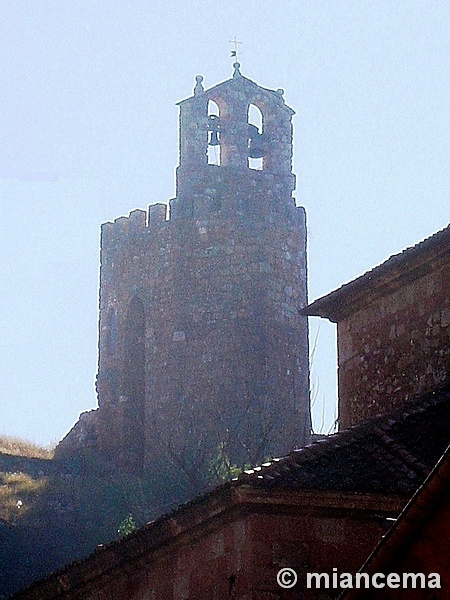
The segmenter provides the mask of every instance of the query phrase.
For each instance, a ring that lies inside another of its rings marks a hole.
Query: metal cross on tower
[[[237,63],[238,59],[238,44],[241,44],[242,46],[242,42],[238,41],[236,37],[235,35],[233,39],[228,42],[234,45],[234,49],[232,50],[231,51],[231,57],[235,58]]]

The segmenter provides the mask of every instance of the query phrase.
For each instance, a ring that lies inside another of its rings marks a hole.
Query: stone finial
[[[242,76],[239,69],[240,69],[241,64],[237,62],[233,64],[234,70],[233,74],[233,78]]]
[[[283,103],[285,102],[284,97],[284,89],[280,88],[278,88],[275,92],[282,101]]]
[[[204,88],[202,84],[203,79],[204,79],[202,75],[197,75],[195,79],[196,79],[196,84],[194,88],[194,95],[197,95],[203,92],[204,92]]]

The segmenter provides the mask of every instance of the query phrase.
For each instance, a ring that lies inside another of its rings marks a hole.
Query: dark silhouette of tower
[[[176,198],[170,201],[170,214],[165,204],[150,205],[148,213],[139,209],[102,227],[101,256],[98,390],[99,408],[92,419],[91,438],[100,452],[136,469],[164,459],[194,473],[221,452],[238,465],[285,453],[308,442],[310,431],[308,342],[307,319],[297,312],[307,303],[306,228],[304,209],[296,206],[292,195],[296,182],[292,170],[292,110],[285,103],[282,90],[266,90],[242,75],[236,62],[232,78],[205,91],[198,75],[193,96],[180,102],[180,146]]]

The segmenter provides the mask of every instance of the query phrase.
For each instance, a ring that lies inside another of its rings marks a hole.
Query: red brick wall
[[[385,574],[395,573],[400,575],[399,587],[394,589],[386,586],[381,589],[364,589],[349,591],[345,598],[363,600],[447,600],[449,596],[450,582],[450,550],[449,546],[450,534],[450,506],[448,494],[445,489],[440,491],[442,503],[431,510],[425,507],[415,513],[415,526],[412,532],[406,534],[393,531],[394,548],[390,548],[389,544],[393,540],[388,537],[386,546],[381,546],[375,559],[375,564],[371,564],[369,571],[370,577],[375,573],[379,572]],[[407,587],[403,587],[403,577],[404,573],[424,574],[426,588],[421,588],[422,580],[417,580],[416,589],[412,589],[412,581],[410,577],[407,581]],[[430,573],[438,573],[440,581],[440,588],[428,588],[429,577]],[[403,518],[407,523],[411,515],[407,513]]]
[[[141,545],[142,556],[111,572],[93,580],[88,586],[69,592],[68,600],[78,598],[77,593],[85,600],[206,600],[270,600],[282,597],[286,600],[300,598],[310,600],[317,599],[317,590],[306,590],[306,572],[326,572],[331,575],[334,566],[340,571],[355,572],[382,535],[380,521],[371,514],[363,511],[355,516],[348,512],[339,515],[334,511],[328,515],[304,515],[299,514],[252,514],[239,517],[232,521],[210,524],[208,531],[186,534],[175,545],[163,547],[152,554],[145,554],[145,544]],[[279,569],[287,566],[296,569],[300,582],[292,591],[282,591],[275,580]],[[323,590],[321,598],[336,598],[338,590]]]
[[[386,414],[417,395],[436,389],[450,381],[450,296],[449,291],[450,265],[435,264],[431,261],[427,266],[427,273],[419,277],[415,274],[411,280],[373,300],[369,293],[365,307],[338,323],[339,401],[339,418],[340,428],[345,428],[372,417]]]
[[[398,560],[389,565],[389,571],[401,574],[406,573],[424,573],[427,581],[429,573],[438,573],[440,577],[441,589],[423,589],[419,590],[405,589],[390,590],[384,595],[373,593],[372,598],[393,598],[401,600],[436,600],[444,600],[448,598],[450,587],[450,549],[449,545],[450,535],[450,506],[447,498],[446,507],[430,516],[430,520],[413,542],[400,555]]]

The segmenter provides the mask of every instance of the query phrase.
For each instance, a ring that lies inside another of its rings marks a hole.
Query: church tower
[[[148,212],[137,210],[102,226],[101,251],[98,392],[99,408],[95,417],[98,449],[137,470],[165,460],[183,469],[203,469],[221,452],[234,464],[256,463],[267,457],[281,455],[308,442],[310,431],[308,347],[307,319],[298,314],[307,301],[306,242],[305,210],[294,203],[295,177],[292,172],[292,109],[285,104],[282,90],[267,90],[242,75],[236,62],[232,78],[206,90],[199,75],[192,96],[180,102],[179,145],[176,197],[170,201],[170,212],[164,204],[151,205]]]

